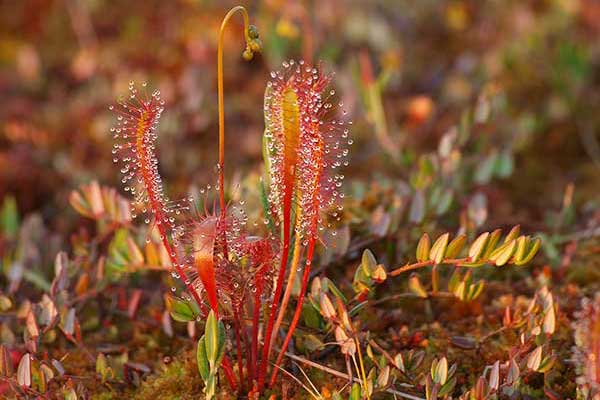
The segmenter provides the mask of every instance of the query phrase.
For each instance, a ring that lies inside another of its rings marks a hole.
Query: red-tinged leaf
[[[129,318],[134,318],[137,312],[141,298],[142,294],[143,293],[141,289],[135,289],[132,293],[129,301],[127,311]]]
[[[215,273],[214,254],[215,241],[217,236],[217,229],[218,221],[216,217],[210,217],[200,222],[194,227],[193,236],[193,259],[195,268],[204,287],[209,304],[212,310],[217,311],[218,307],[217,293]]]
[[[10,377],[13,373],[13,364],[11,356],[7,348],[4,344],[0,344],[0,376],[6,377]]]
[[[490,373],[488,387],[489,387],[491,391],[497,391],[499,387],[500,379],[500,368],[499,370],[500,362],[496,361],[493,365],[491,370]]]

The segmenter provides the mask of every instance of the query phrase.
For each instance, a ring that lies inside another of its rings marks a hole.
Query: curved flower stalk
[[[335,91],[329,88],[332,77],[301,61],[284,62],[282,71],[271,73],[272,80],[268,84],[265,96],[265,149],[270,187],[269,201],[271,209],[282,230],[281,235],[282,248],[280,265],[274,293],[269,321],[266,328],[259,380],[259,391],[263,386],[278,310],[280,322],[286,309],[294,278],[300,259],[300,251],[306,246],[306,261],[302,278],[301,291],[292,322],[283,346],[289,342],[299,318],[318,234],[323,222],[323,212],[338,204],[343,195],[339,190],[344,176],[338,171],[347,164],[348,146],[351,142],[348,138],[348,122],[338,114],[338,109],[334,104]],[[286,289],[280,311],[278,306],[282,291],[289,255],[292,231],[294,235],[294,254]],[[337,216],[342,206],[337,206],[333,214]],[[276,365],[280,362],[284,354],[281,350]],[[275,368],[271,380],[273,384],[277,373]]]
[[[232,318],[235,325],[240,383],[243,387],[242,346],[246,343],[249,378],[256,378],[256,373],[250,374],[252,362],[251,355],[257,360],[258,332],[263,292],[268,291],[275,258],[270,239],[249,238],[242,232],[245,218],[235,218],[229,215],[224,192],[224,135],[223,56],[224,30],[231,17],[239,11],[243,16],[246,47],[243,53],[244,59],[249,60],[262,48],[256,27],[249,25],[248,15],[244,7],[238,6],[231,9],[224,18],[218,36],[217,70],[219,115],[219,171],[218,184],[220,211],[218,215],[205,211],[203,215],[192,211],[189,203],[194,199],[189,199],[179,203],[171,203],[164,195],[161,178],[158,172],[158,161],[155,155],[156,129],[164,103],[160,100],[158,90],[149,98],[145,96],[139,99],[132,81],[128,100],[120,101],[117,111],[117,126],[111,130],[117,141],[114,147],[115,162],[122,161],[123,182],[126,190],[132,192],[136,204],[133,209],[141,208],[143,213],[151,217],[158,228],[174,269],[173,275],[183,281],[188,291],[205,315],[203,296],[218,319],[219,309]],[[232,388],[236,387],[229,360],[225,356],[223,363],[225,374]],[[245,337],[247,311],[252,313],[253,326],[250,337]]]

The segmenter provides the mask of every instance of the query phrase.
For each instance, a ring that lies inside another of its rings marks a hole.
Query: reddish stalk
[[[240,389],[242,389],[244,380],[243,367],[242,352],[241,327],[241,323],[239,310],[235,310],[236,307],[234,307],[234,319],[235,333],[237,352],[238,371],[239,375]]]
[[[249,359],[251,359],[254,363],[254,365],[258,365],[258,332],[260,313],[261,309],[260,304],[260,299],[262,295],[263,287],[262,283],[257,285],[256,292],[254,298],[254,304],[252,326],[252,346],[250,355]],[[249,369],[249,375],[252,370],[252,379],[257,379],[255,367],[251,369]]]
[[[271,304],[269,317],[265,332],[265,340],[263,346],[258,379],[258,388],[259,392],[262,391],[264,384],[269,356],[274,325],[278,310],[278,300],[281,295],[287,262],[289,255],[290,233],[290,210],[285,208],[284,209],[284,234],[281,261],[280,267],[276,284],[275,291]],[[287,220],[285,216],[287,209]]]
[[[307,254],[307,259],[305,265],[300,292],[294,315],[287,334],[275,363],[275,365],[280,365],[288,345],[292,337],[300,318],[306,290],[308,283],[314,250],[316,241],[314,236],[311,236],[308,247]],[[274,368],[270,380],[269,386],[273,386],[280,368]]]

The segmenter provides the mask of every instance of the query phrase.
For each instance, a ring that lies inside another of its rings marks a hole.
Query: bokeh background
[[[368,181],[383,176],[402,178],[420,153],[435,150],[442,135],[459,122],[463,112],[485,94],[496,99],[496,117],[477,134],[487,137],[481,154],[506,154],[511,179],[502,180],[499,187],[527,215],[540,218],[543,208],[560,206],[567,183],[574,182],[576,199],[592,200],[598,192],[600,160],[598,103],[600,99],[600,2],[593,0],[456,0],[296,1],[268,0],[244,2],[264,42],[264,53],[248,64],[240,58],[243,47],[241,20],[236,19],[226,33],[225,72],[228,177],[261,171],[262,95],[270,72],[286,58],[321,60],[337,74],[336,81],[354,121],[354,149],[347,178]],[[216,36],[223,14],[237,2],[192,0],[159,1],[26,0],[0,2],[0,195],[15,195],[20,214],[37,210],[54,230],[69,230],[76,214],[66,208],[69,191],[93,179],[117,187],[119,178],[110,158],[112,117],[108,108],[133,80],[160,89],[168,105],[160,126],[161,171],[171,191],[179,193],[214,180],[214,166],[217,159]],[[497,213],[510,216],[516,209],[508,208]],[[371,98],[370,85],[377,85]]]

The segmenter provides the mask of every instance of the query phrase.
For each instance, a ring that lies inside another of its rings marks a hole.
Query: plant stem
[[[393,277],[402,274],[402,273],[422,268],[427,266],[434,265],[434,263],[431,259],[426,261],[423,261],[412,264],[407,264],[392,271],[388,274]],[[466,258],[456,259],[445,259],[440,262],[440,264],[446,264],[455,265],[465,263],[470,261],[470,258]]]
[[[308,247],[305,266],[303,274],[302,282],[298,299],[294,315],[287,334],[275,363],[275,365],[279,365],[283,358],[286,349],[291,339],[300,317],[306,289],[308,282],[312,260],[314,254],[315,244],[316,240],[314,236],[311,236]],[[279,370],[274,367],[270,381],[270,387],[274,384]]]
[[[287,357],[291,359],[320,370],[342,379],[348,380],[361,383],[358,378],[354,378],[350,375],[336,370],[307,359],[293,354],[288,352],[283,352]],[[415,400],[425,400],[425,399],[406,393],[402,392],[389,388],[385,390],[388,393],[396,395],[406,399]]]
[[[367,400],[370,400],[370,396],[369,391],[367,385],[367,379],[365,371],[364,365],[360,343],[356,334],[354,334],[355,343],[356,343],[359,361],[360,366],[360,370],[364,384]]]
[[[234,324],[235,336],[237,351],[238,373],[239,373],[240,391],[243,387],[244,378],[243,371],[242,349],[241,336],[241,323],[239,310],[236,310],[237,306],[234,306]]]
[[[224,120],[224,95],[223,72],[223,54],[224,34],[226,26],[229,21],[234,14],[239,11],[242,15],[244,24],[244,31],[246,43],[249,43],[250,40],[248,32],[249,28],[249,17],[246,9],[242,6],[236,6],[229,11],[225,16],[221,25],[218,38],[217,61],[218,100],[219,134],[219,165],[218,163],[219,172],[218,180],[219,186],[219,197],[221,213],[224,217],[226,204],[225,201],[224,174],[225,154],[224,143],[225,139]]]
[[[252,379],[256,379],[256,370],[258,363],[258,334],[259,320],[261,308],[260,298],[262,295],[263,286],[261,281],[257,286],[254,298],[253,316],[252,323],[252,344],[250,356],[251,359],[254,363],[254,368],[249,369],[248,373],[250,376],[252,370]]]
[[[289,244],[290,240],[289,236],[289,217],[286,221],[284,217],[284,234],[280,268],[271,305],[269,318],[265,332],[265,340],[264,342],[258,378],[258,388],[259,392],[263,390],[264,383],[269,356],[274,324],[278,309],[278,300],[281,294],[285,272],[289,255]]]
[[[287,308],[293,287],[296,273],[300,259],[301,251],[301,239],[297,234],[294,242],[293,255],[292,259],[286,287],[279,311],[273,330],[276,332],[278,331],[281,324]],[[299,217],[297,217],[297,221],[299,221]]]

